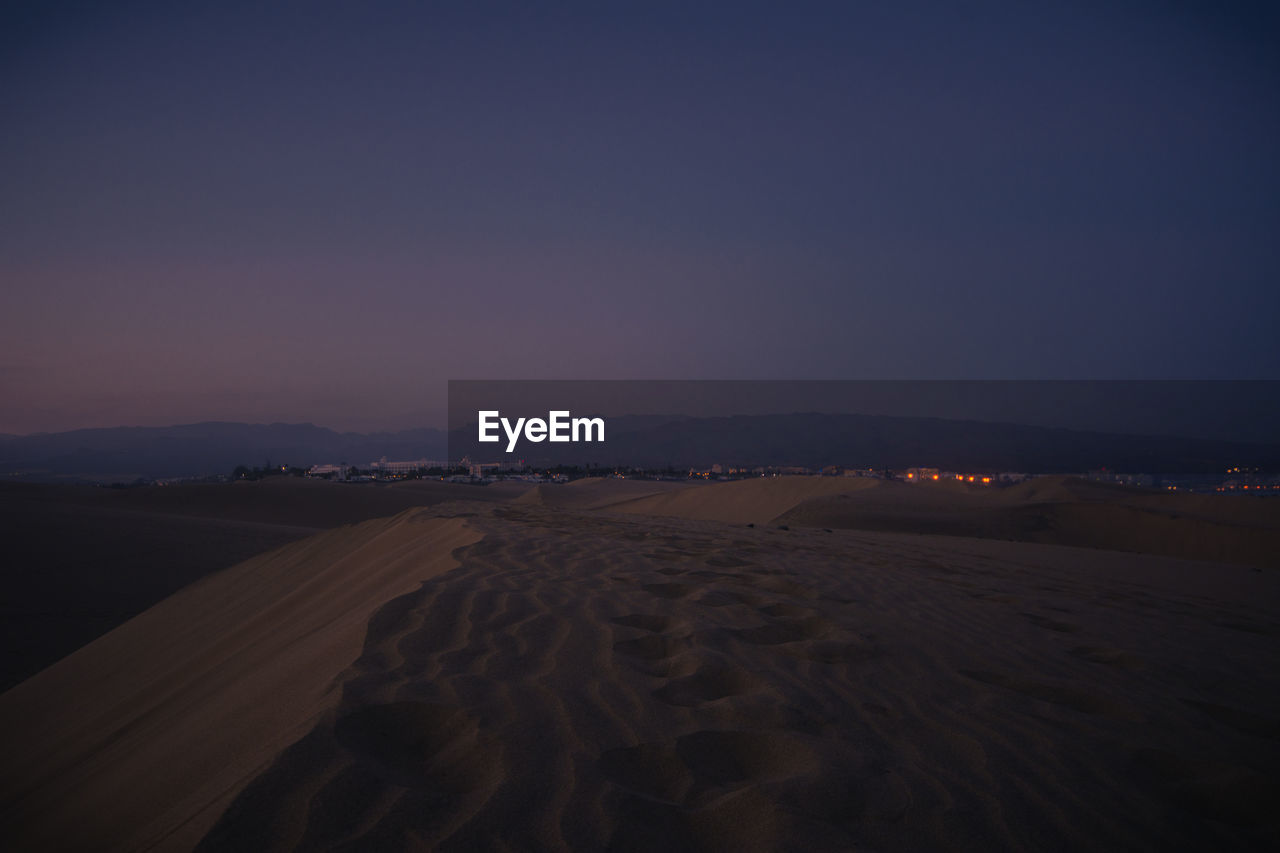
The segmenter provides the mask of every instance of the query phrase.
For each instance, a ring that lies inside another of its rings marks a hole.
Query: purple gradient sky
[[[203,420],[303,421],[360,430],[441,424],[447,378],[1280,378],[1280,45],[1276,12],[1261,4],[1151,3],[907,3],[876,11],[856,4],[634,4],[628,12],[589,4],[552,14],[513,4],[209,4],[34,4],[0,13],[0,165],[0,433]]]

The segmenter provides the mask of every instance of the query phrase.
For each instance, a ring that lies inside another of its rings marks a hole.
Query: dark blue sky
[[[534,11],[521,4],[216,4],[196,12],[169,4],[29,4],[0,18],[0,280],[0,433],[200,420],[302,421],[358,430],[439,423],[448,378],[1280,378],[1280,27],[1266,6],[1151,2],[1107,3],[695,4],[586,4]]]

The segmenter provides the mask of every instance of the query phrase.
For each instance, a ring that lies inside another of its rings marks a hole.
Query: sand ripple
[[[1275,627],[1263,607],[1217,602],[1120,577],[1079,576],[1040,546],[987,543],[980,547],[889,535],[792,531],[521,506],[488,511],[470,521],[485,537],[458,554],[462,565],[383,607],[371,620],[362,656],[344,676],[342,706],[247,787],[200,849],[580,850],[1263,849],[1275,843],[1276,685],[1273,635],[1224,629],[1223,620]],[[1268,715],[1232,709],[1272,707]]]

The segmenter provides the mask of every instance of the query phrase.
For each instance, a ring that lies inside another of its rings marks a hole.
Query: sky
[[[530,4],[518,3],[6,4],[0,20],[0,433],[200,421],[303,422],[360,431],[442,424],[447,379],[1280,379],[1280,13],[1266,5],[1198,2],[908,3],[704,3]]]

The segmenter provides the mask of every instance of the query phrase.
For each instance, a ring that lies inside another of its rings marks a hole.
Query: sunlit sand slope
[[[621,504],[643,498],[661,495],[694,487],[682,482],[619,479],[611,478],[586,478],[563,484],[545,484],[537,486],[514,500],[517,504],[548,506],[578,509],[597,509]]]
[[[0,540],[6,543],[0,566],[0,615],[0,693],[12,687],[201,577],[325,529],[391,516],[410,508],[458,500],[503,501],[531,487],[523,483],[499,483],[482,487],[428,480],[411,480],[393,484],[339,483],[280,476],[257,481],[214,484],[193,483],[120,489],[0,482]]]
[[[260,556],[193,584],[0,697],[0,847],[10,850],[190,850],[241,788],[273,761],[279,752],[309,731],[340,698],[338,676],[360,653],[371,612],[453,566],[452,551],[479,538],[462,518],[437,518],[422,510],[409,510],[395,517],[333,530]]]
[[[807,500],[830,495],[852,493],[874,487],[878,481],[858,478],[806,477],[767,477],[728,482],[710,483],[612,505],[611,509],[620,512],[741,523],[764,524]]]

